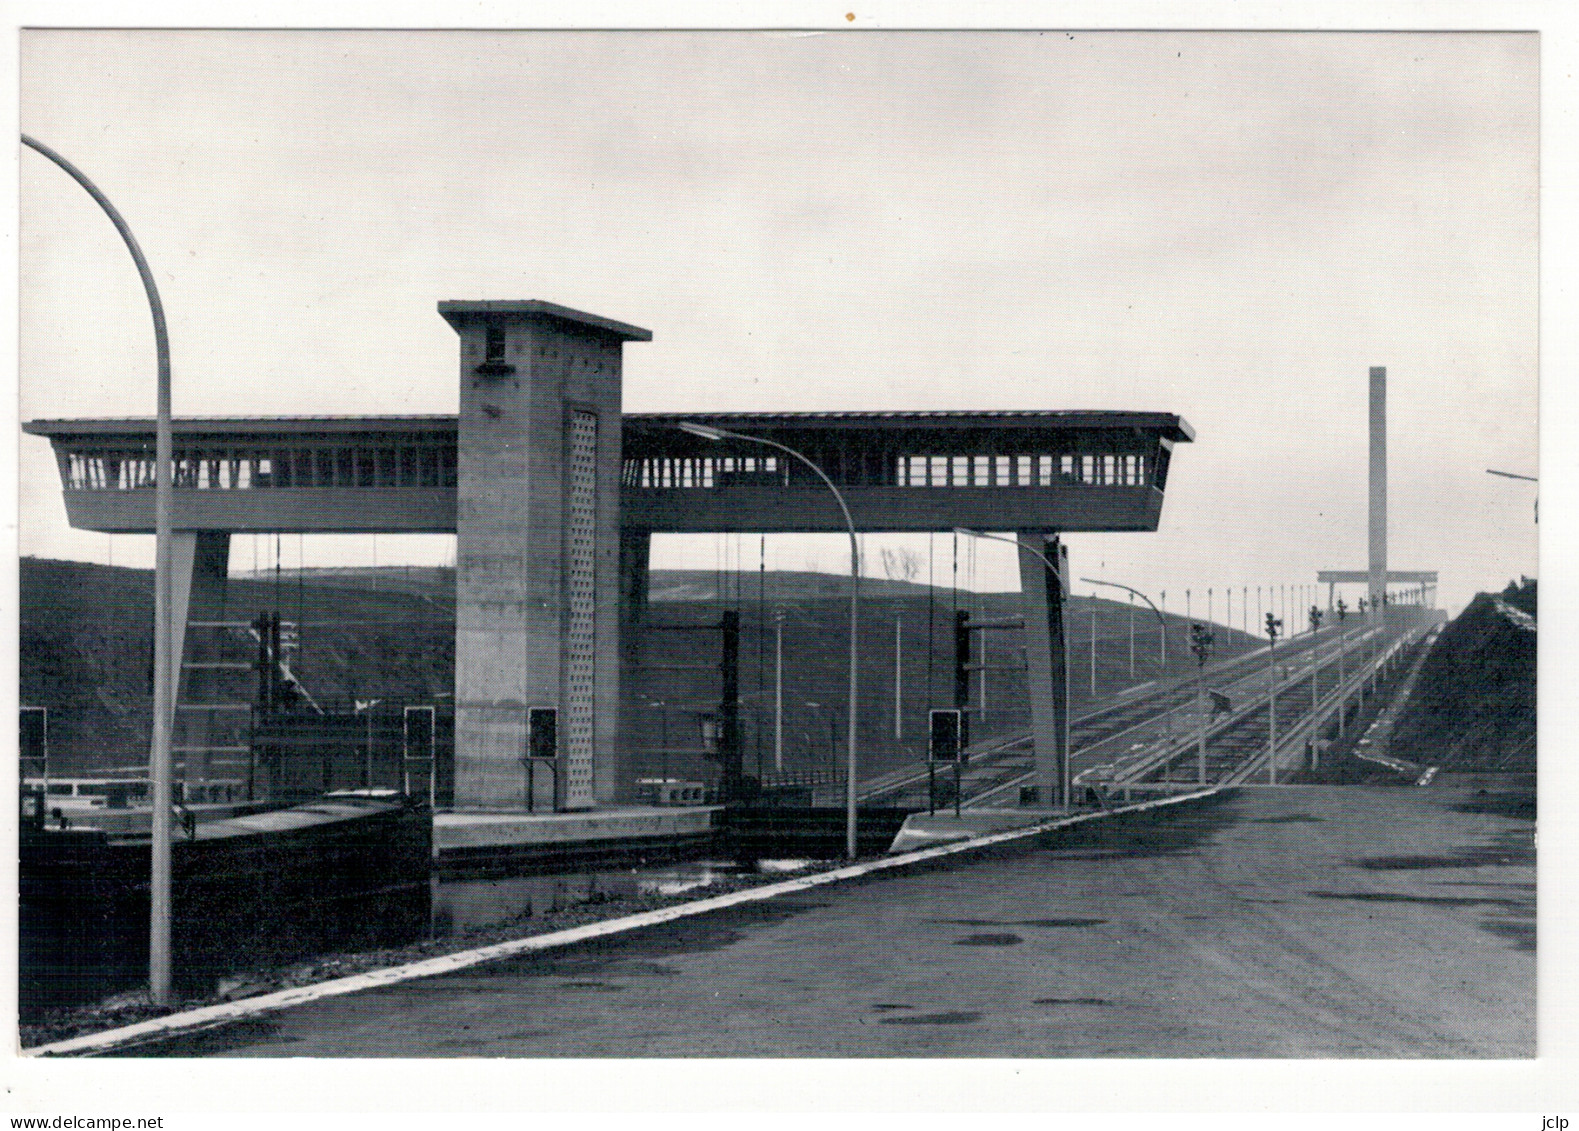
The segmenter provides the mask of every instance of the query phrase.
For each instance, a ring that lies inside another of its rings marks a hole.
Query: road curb
[[[462,970],[477,965],[658,925],[663,923],[986,848],[1093,821],[1175,805],[1213,795],[1220,790],[1211,788],[1187,794],[1157,799],[1113,809],[1065,817],[775,883],[626,916],[440,956],[232,1002],[184,1011],[126,1026],[20,1050],[23,1057],[89,1056],[202,1030],[336,996]]]

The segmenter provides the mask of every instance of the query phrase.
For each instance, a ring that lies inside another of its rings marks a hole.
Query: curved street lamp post
[[[1526,481],[1539,484],[1538,477],[1487,468],[1487,474],[1512,479]],[[1535,520],[1538,524],[1538,495],[1533,509]]]
[[[859,543],[854,523],[842,494],[820,467],[800,452],[776,441],[691,422],[678,422],[675,427],[689,434],[708,441],[731,440],[758,444],[781,451],[804,464],[829,488],[838,504],[847,527],[851,548],[849,621],[848,747],[847,754],[846,825],[846,852],[851,860],[857,856],[857,702],[859,573]]]
[[[1159,608],[1141,591],[1120,583],[1087,578],[1081,578],[1080,581],[1085,584],[1107,586],[1123,590],[1135,597],[1139,598],[1147,604],[1156,616],[1164,639],[1166,638],[1167,626],[1165,617]],[[1173,712],[1171,708],[1165,715],[1166,739],[1167,745],[1171,748],[1173,740]],[[1165,658],[1161,663],[1166,664]]]
[[[154,695],[150,768],[153,785],[151,824],[149,995],[154,1004],[168,1004],[171,997],[170,936],[170,809],[172,801],[171,728],[173,720],[171,523],[171,476],[172,444],[169,346],[163,308],[154,277],[131,230],[112,203],[85,174],[51,148],[22,133],[21,142],[47,158],[78,182],[109,217],[133,258],[145,290],[154,327],[157,362],[155,513],[156,551],[154,648]]]

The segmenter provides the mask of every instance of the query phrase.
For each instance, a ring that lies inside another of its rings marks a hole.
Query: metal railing
[[[1405,632],[1321,700],[1317,708],[1308,712],[1284,733],[1279,733],[1276,752],[1268,748],[1250,758],[1220,784],[1243,784],[1265,769],[1269,758],[1276,757],[1279,767],[1287,763],[1286,751],[1295,747],[1303,753],[1306,743],[1332,720],[1337,711],[1346,710],[1351,699],[1358,695],[1363,700],[1363,684],[1366,679],[1373,679],[1379,684],[1382,671],[1395,663],[1430,631],[1430,626],[1420,626]]]
[[[1176,760],[1197,751],[1198,734],[1192,732],[1158,748],[1153,755],[1132,764],[1122,773],[1100,783],[1108,786],[1128,788],[1161,787],[1162,783],[1148,783],[1143,779],[1167,768]],[[1371,675],[1373,667],[1392,652],[1378,652],[1377,656],[1360,665],[1321,701],[1314,712],[1308,712],[1288,733],[1279,735],[1279,749],[1283,748],[1296,737],[1308,733],[1301,730],[1315,716],[1330,718],[1329,701]],[[1249,699],[1240,707],[1209,726],[1207,733],[1208,745],[1266,708],[1266,697],[1262,694]],[[1372,640],[1377,629],[1366,628],[1346,645],[1348,650],[1360,647]],[[1265,753],[1246,760],[1252,768],[1265,768]],[[1325,658],[1323,669],[1339,663],[1335,653]],[[1077,777],[1077,784],[1098,784],[1087,780],[1090,770]],[[1241,767],[1229,780],[1243,780],[1244,771]],[[1262,653],[1256,652],[1235,659],[1259,658]],[[1279,691],[1280,696],[1286,694],[1290,685],[1284,685]]]

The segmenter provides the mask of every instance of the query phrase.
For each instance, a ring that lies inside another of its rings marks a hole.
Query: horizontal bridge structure
[[[1349,584],[1366,583],[1369,579],[1369,571],[1359,570],[1322,570],[1317,573],[1317,583],[1335,584]],[[1436,584],[1438,577],[1437,571],[1410,571],[1389,569],[1384,577],[1389,584]]]
[[[1194,437],[1183,418],[1162,412],[1044,412],[624,414],[620,486],[620,525],[649,532],[842,532],[844,520],[822,482],[800,462],[742,440],[707,441],[679,430],[678,422],[690,421],[783,443],[816,462],[845,495],[858,529],[871,532],[1046,528],[1068,531],[1152,531],[1159,521],[1173,445]],[[182,419],[174,422],[173,528],[258,533],[434,533],[457,531],[458,425],[456,416]],[[23,427],[53,443],[71,525],[116,534],[153,531],[153,421],[148,419],[36,420]]]
[[[753,437],[800,451],[834,482],[862,532],[929,532],[964,527],[1013,532],[1031,552],[1019,554],[1034,740],[1044,796],[1058,800],[1067,759],[1067,684],[1062,612],[1069,570],[1058,580],[1042,562],[1065,563],[1064,531],[1154,531],[1159,523],[1173,446],[1194,439],[1189,424],[1173,413],[1092,411],[641,414],[623,412],[622,361],[625,344],[651,340],[647,330],[542,301],[441,301],[437,309],[458,335],[460,403],[457,415],[192,419],[174,421],[173,512],[177,642],[183,666],[173,726],[187,781],[235,773],[225,760],[246,748],[238,726],[247,689],[219,687],[216,672],[246,666],[215,661],[219,643],[203,641],[203,626],[224,622],[229,537],[236,533],[456,533],[456,808],[515,811],[541,802],[573,810],[629,800],[634,784],[631,720],[621,709],[620,690],[639,662],[652,534],[698,532],[844,532],[844,519],[825,483],[803,463]],[[107,533],[154,531],[154,421],[147,419],[37,420],[23,427],[53,444],[71,525]],[[555,710],[556,773],[526,774],[528,720]],[[712,440],[682,430],[681,423],[701,424],[726,435]]]
[[[1387,569],[1385,573],[1383,586],[1403,585],[1411,587],[1420,602],[1434,608],[1438,574],[1436,570],[1423,570],[1413,571]],[[1328,608],[1333,607],[1337,585],[1352,584],[1363,584],[1369,586],[1372,574],[1364,570],[1318,570],[1317,583],[1328,585]]]

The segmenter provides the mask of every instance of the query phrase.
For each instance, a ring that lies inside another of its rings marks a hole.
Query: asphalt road
[[[1533,809],[1492,783],[1440,777],[1431,787],[1252,787],[1146,823],[1115,826],[1077,842],[1047,843],[921,871],[838,885],[560,950],[342,997],[130,1051],[130,1055],[319,1056],[549,1056],[1527,1057],[1535,1054],[1535,895]]]

